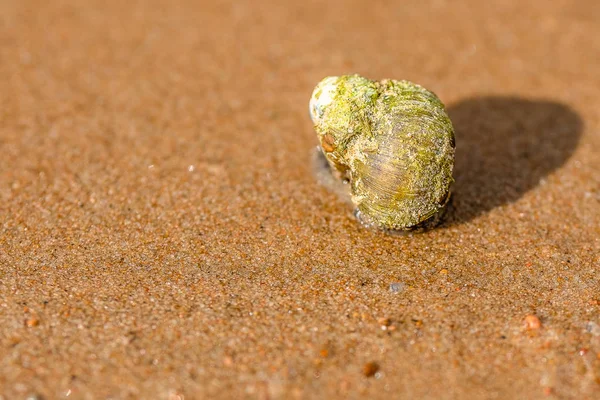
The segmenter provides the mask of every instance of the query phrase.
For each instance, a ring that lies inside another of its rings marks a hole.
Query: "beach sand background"
[[[34,399],[369,398],[600,399],[600,5],[599,1],[468,1],[423,0],[418,2],[350,1],[59,1],[0,1],[0,399]],[[372,78],[410,79],[434,91],[445,102],[456,129],[457,151],[453,205],[443,226],[427,233],[394,237],[360,227],[348,206],[316,182],[310,159],[317,142],[307,111],[311,90],[323,76],[356,73]]]

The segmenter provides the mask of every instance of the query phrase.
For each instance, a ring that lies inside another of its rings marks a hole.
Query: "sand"
[[[372,398],[491,399],[600,398],[600,6],[597,1],[453,1],[385,2],[167,1],[4,1],[0,10],[0,399],[204,399]],[[394,237],[360,227],[347,204],[316,182],[310,161],[317,140],[306,109],[312,88],[325,75],[356,73],[375,79],[410,79],[434,91],[445,102],[456,129],[457,153],[453,204],[443,225],[426,233]]]

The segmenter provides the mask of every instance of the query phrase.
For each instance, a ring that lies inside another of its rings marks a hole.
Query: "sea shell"
[[[414,83],[392,80],[372,81],[357,74],[337,77],[326,77],[315,87],[309,104],[310,114],[315,126],[321,149],[334,175],[340,180],[347,181],[355,213],[363,224],[387,230],[411,230],[434,225],[447,206],[450,195],[455,148],[454,130],[443,104],[435,94]]]

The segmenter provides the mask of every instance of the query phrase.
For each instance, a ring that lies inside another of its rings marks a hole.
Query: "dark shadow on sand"
[[[540,180],[564,164],[576,149],[583,127],[583,121],[576,112],[566,105],[557,102],[532,100],[509,97],[480,97],[466,100],[450,106],[447,110],[453,122],[456,133],[456,146],[455,183],[453,187],[453,203],[447,215],[445,225],[464,223],[499,206],[516,201],[528,191],[540,184]]]

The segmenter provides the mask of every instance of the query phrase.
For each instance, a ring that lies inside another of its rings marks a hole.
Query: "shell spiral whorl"
[[[444,211],[449,197],[454,161],[455,140],[452,124],[441,101],[431,92],[411,82],[391,80],[372,81],[357,75],[326,77],[316,87],[309,103],[310,113],[324,154],[335,175],[350,182],[350,191],[357,215],[364,224],[388,230],[411,230],[427,225]]]

